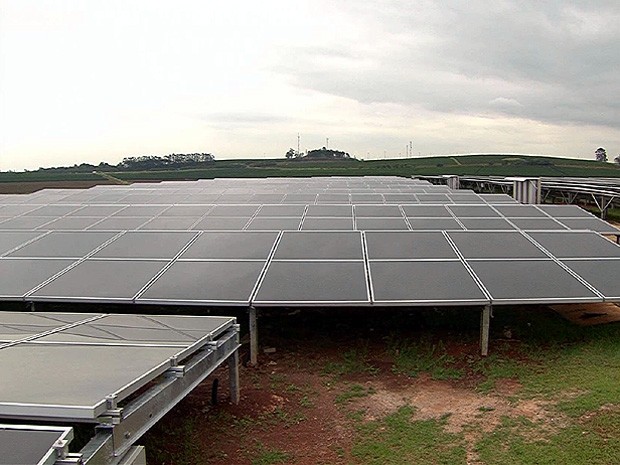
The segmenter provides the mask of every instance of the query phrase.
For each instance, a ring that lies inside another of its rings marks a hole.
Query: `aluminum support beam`
[[[492,314],[492,305],[484,306],[481,312],[481,329],[480,342],[481,356],[488,356],[489,339],[490,325],[490,321]]]
[[[249,307],[249,321],[250,343],[250,362],[251,366],[257,366],[258,362],[258,335],[257,314],[257,310],[253,307]]]

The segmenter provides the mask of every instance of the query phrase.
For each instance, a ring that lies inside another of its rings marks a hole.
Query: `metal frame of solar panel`
[[[70,454],[68,447],[74,437],[73,428],[69,427],[32,425],[0,424],[0,465],[52,465],[57,464],[64,460],[66,464],[78,463],[74,454]]]
[[[0,312],[0,364],[12,374],[0,384],[0,418],[54,422],[79,422],[96,423],[98,432],[84,448],[78,458],[90,463],[117,463],[146,431],[219,366],[228,361],[231,396],[233,402],[239,402],[239,326],[233,317],[109,314],[44,313],[40,312]]]

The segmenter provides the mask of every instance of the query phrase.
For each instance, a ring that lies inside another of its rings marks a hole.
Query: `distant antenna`
[[[300,135],[298,132],[297,140],[298,138],[297,143],[298,141],[297,148],[297,153],[299,156],[300,152]]]
[[[326,138],[326,148],[330,147],[329,146],[329,138]]]
[[[411,140],[409,143],[410,148],[409,151],[411,157],[413,157],[414,156],[413,151],[413,145]]]

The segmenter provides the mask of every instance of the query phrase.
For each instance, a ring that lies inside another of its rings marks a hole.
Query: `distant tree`
[[[285,155],[287,159],[297,158],[297,154],[296,151],[292,148],[290,148],[286,153]]]
[[[320,149],[316,149],[308,151],[308,154],[303,158],[314,159],[349,159],[351,158],[350,154],[343,151],[336,150],[332,149],[327,149],[325,146]]]
[[[602,162],[606,162],[608,161],[606,151],[604,148],[600,147],[595,151],[595,155],[596,161]]]
[[[618,165],[620,165],[620,155],[616,156],[614,159],[614,163]]]

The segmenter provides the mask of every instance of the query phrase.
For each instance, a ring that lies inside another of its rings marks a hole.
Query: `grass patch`
[[[461,435],[448,433],[444,431],[445,420],[434,420],[412,421],[413,408],[406,406],[383,419],[363,424],[358,427],[358,437],[352,449],[352,455],[366,465],[401,465],[414,463],[418,465],[435,464],[457,465],[466,463],[466,453]]]
[[[359,398],[367,397],[375,392],[374,388],[370,387],[367,388],[359,384],[354,384],[350,386],[349,385],[348,389],[337,396],[335,402],[338,404],[344,404],[354,399]]]
[[[344,353],[341,360],[336,362],[328,362],[324,367],[323,372],[324,374],[340,376],[354,374],[362,374],[364,373],[374,375],[378,373],[378,369],[369,363],[368,349],[365,345],[364,347],[354,348]]]
[[[617,433],[620,427],[620,416],[616,413],[601,413],[584,422],[572,425],[555,433],[550,433],[538,425],[505,419],[493,433],[487,435],[477,443],[476,450],[482,462],[488,465],[528,464],[551,465],[588,465],[595,464],[600,465],[617,464],[620,450],[620,438]]]
[[[463,371],[453,365],[455,361],[454,357],[448,354],[442,342],[434,343],[429,338],[424,338],[417,342],[403,341],[388,342],[388,344],[392,353],[394,354],[394,372],[405,374],[412,377],[415,377],[422,373],[426,372],[434,379],[440,380],[459,379],[463,376]]]
[[[252,465],[269,465],[285,463],[289,461],[292,457],[289,453],[276,449],[267,448],[263,445],[259,444],[257,450],[252,459],[251,462]]]

